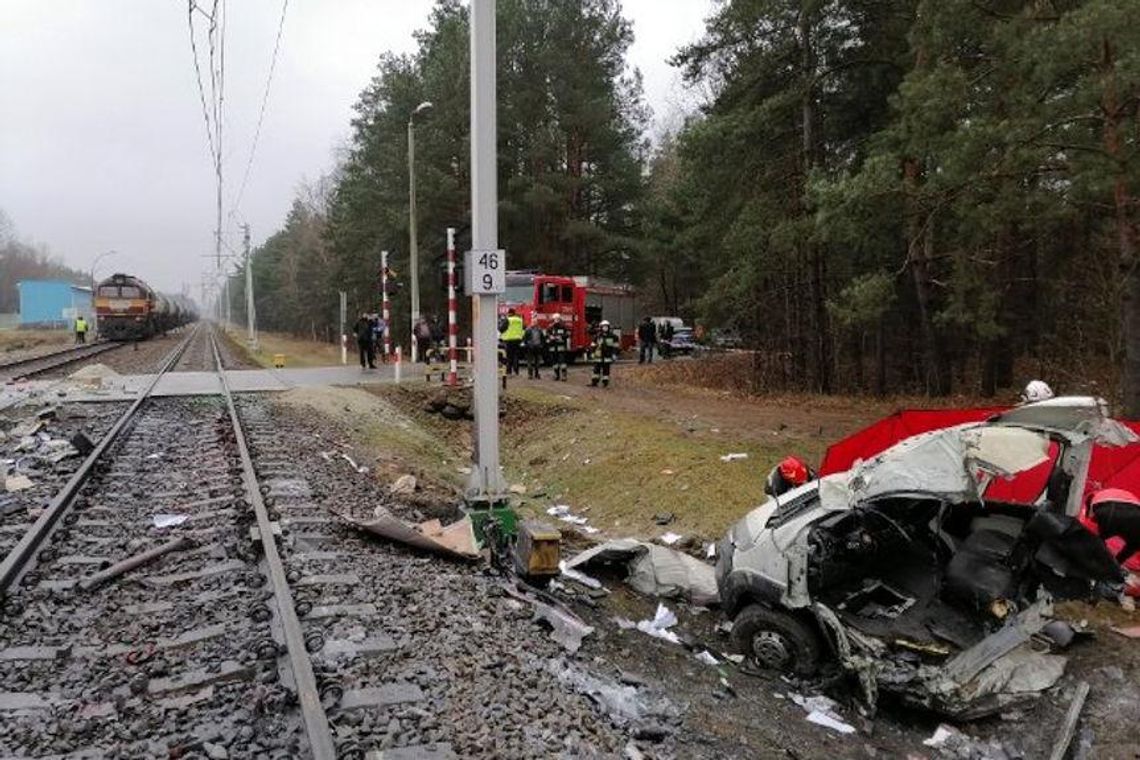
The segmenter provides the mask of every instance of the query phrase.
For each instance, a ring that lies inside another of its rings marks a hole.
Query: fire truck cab
[[[610,320],[611,328],[619,335],[621,348],[625,350],[635,345],[637,320],[636,292],[631,286],[614,283],[592,277],[548,275],[534,272],[514,271],[506,273],[506,291],[499,299],[499,315],[506,315],[509,309],[514,308],[528,326],[536,320],[538,325],[544,329],[550,328],[555,313],[561,314],[563,322],[569,326],[571,333],[571,350],[576,354],[585,353],[591,342],[591,330],[603,319]]]

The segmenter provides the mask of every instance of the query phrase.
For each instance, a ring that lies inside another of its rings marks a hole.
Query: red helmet
[[[788,483],[794,486],[800,486],[807,482],[811,476],[810,469],[804,461],[794,456],[788,456],[779,463],[778,468],[781,475]]]

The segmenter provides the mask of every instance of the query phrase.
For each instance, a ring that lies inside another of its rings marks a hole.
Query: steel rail
[[[242,479],[256,515],[259,534],[270,576],[276,604],[312,754],[313,760],[336,760],[337,753],[327,716],[321,702],[311,661],[307,651],[303,633],[294,605],[281,558],[276,545],[269,515],[260,490],[256,474],[212,329],[209,338],[224,398],[228,409],[236,442],[242,463]]]
[[[39,517],[0,563],[0,600],[18,583],[27,570],[33,556],[50,534],[71,505],[75,497],[90,475],[96,463],[146,401],[164,374],[174,366],[197,333],[198,327],[167,355],[156,374],[143,391],[103,437],[64,486],[55,496]]]
[[[109,341],[69,347],[62,350],[0,364],[0,377],[8,378],[12,380],[19,380],[58,368],[77,361],[96,356],[124,345],[120,342]],[[19,369],[28,366],[33,368],[23,370]],[[34,366],[42,363],[44,366]]]

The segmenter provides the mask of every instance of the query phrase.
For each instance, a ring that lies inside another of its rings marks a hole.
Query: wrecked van
[[[719,547],[716,573],[723,609],[732,622],[734,641],[751,666],[810,676],[831,663],[856,677],[866,706],[874,710],[880,690],[895,693],[907,701],[961,719],[981,716],[1042,693],[1061,677],[1066,659],[1041,645],[1042,635],[1071,640],[1072,631],[1051,617],[1053,599],[1087,598],[1124,577],[1100,541],[1076,523],[1093,444],[1124,445],[1137,439],[1127,427],[1109,418],[1104,401],[1087,397],[1064,397],[1019,407],[983,422],[960,425],[911,437],[848,470],[806,484],[756,508],[731,528]],[[1033,504],[1001,503],[985,499],[987,486],[1053,459],[1050,477]]]

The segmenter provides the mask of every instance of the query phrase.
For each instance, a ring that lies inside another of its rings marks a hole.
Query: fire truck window
[[[140,298],[141,294],[139,288],[132,286],[123,286],[120,290],[121,297],[126,298]]]
[[[562,286],[561,290],[562,294],[561,301],[568,304],[573,304],[573,288],[570,286]]]
[[[119,288],[116,286],[100,286],[98,289],[98,296],[114,298],[119,296]]]
[[[553,284],[543,284],[540,290],[540,298],[539,303],[544,304],[558,301],[558,293],[559,289],[557,285]]]

